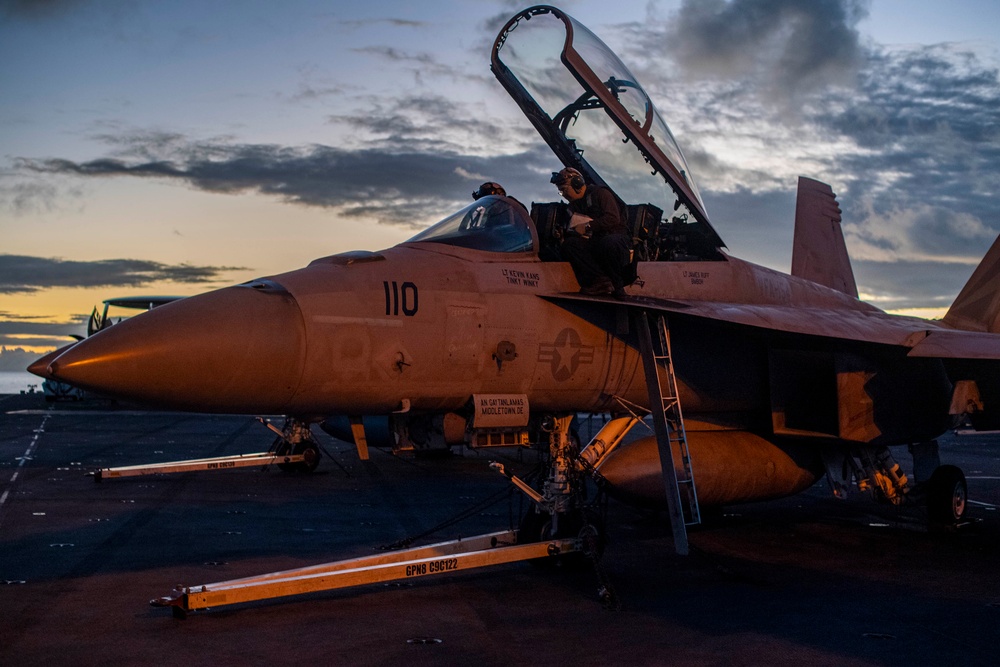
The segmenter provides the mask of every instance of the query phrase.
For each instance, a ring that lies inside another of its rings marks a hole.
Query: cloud
[[[65,321],[53,321],[53,318],[46,316],[32,316],[14,313],[7,311],[0,311],[0,336],[28,335],[44,338],[62,337],[68,335],[67,331],[75,331],[77,327],[86,325],[89,317],[89,313],[76,315]]]
[[[11,352],[16,348],[56,348],[72,343],[72,335],[85,336],[89,314],[80,314],[64,321],[52,321],[53,318],[21,315],[0,310],[0,347],[7,347],[7,352]],[[4,363],[0,362],[0,370],[10,370],[19,371],[24,370],[26,364],[11,368],[5,367]],[[21,364],[21,358],[13,362],[8,358],[9,365]],[[39,355],[25,352],[32,357],[28,363]]]
[[[465,179],[472,181],[489,181],[488,177],[483,175],[474,173],[467,170],[461,167],[456,167],[455,173],[459,176]]]
[[[816,114],[815,123],[865,149],[838,157],[838,168],[846,174],[872,175],[866,188],[892,207],[917,195],[920,201],[949,209],[960,203],[961,208],[983,219],[996,212],[996,175],[1000,160],[1000,79],[996,68],[981,63],[976,56],[949,44],[896,52],[884,52],[874,55],[855,95],[830,100],[824,112]]]
[[[878,213],[869,202],[863,223],[849,223],[845,225],[845,235],[852,258],[877,262],[923,261],[940,261],[948,263],[977,264],[982,252],[970,254],[970,249],[988,248],[997,235],[997,231],[986,227],[981,220],[970,214],[953,211],[923,204]]]
[[[299,103],[306,103],[324,100],[331,97],[335,98],[344,95],[345,91],[344,87],[337,85],[318,85],[304,81],[298,83],[298,91],[287,98],[292,102]]]
[[[59,16],[69,11],[86,4],[83,0],[0,0],[0,15],[11,19],[32,20],[39,20]]]
[[[790,255],[796,177],[801,174],[829,182],[840,197],[849,248],[864,269],[857,276],[862,289],[889,299],[889,286],[897,284],[896,303],[938,299],[944,286],[961,287],[943,276],[970,269],[1000,230],[996,174],[1000,172],[1000,80],[997,69],[956,43],[888,49],[864,40],[856,29],[869,4],[860,0],[688,0],[666,18],[648,10],[645,22],[622,24],[599,31],[641,80],[672,126],[698,181],[713,223],[736,254],[786,269]],[[455,81],[479,83],[429,54],[380,45],[361,51],[394,67],[415,72],[416,93],[357,98],[328,119],[349,137],[339,147],[237,143],[230,137],[200,139],[177,133],[112,128],[100,137],[109,150],[91,160],[25,157],[15,163],[24,180],[0,193],[10,207],[46,206],[65,193],[48,185],[61,175],[60,187],[84,179],[113,177],[156,178],[219,194],[253,192],[295,205],[329,207],[346,216],[372,218],[383,223],[421,227],[468,201],[470,187],[486,180],[498,181],[523,202],[555,199],[546,176],[558,163],[522,118],[509,116],[510,105],[474,95],[441,94]],[[521,5],[511,1],[480,27],[491,36]],[[302,86],[298,100],[334,93],[334,86],[325,81]],[[938,277],[936,286],[922,279],[927,272]],[[942,273],[927,268],[939,261]],[[448,85],[431,88],[431,79]]]
[[[116,259],[93,261],[77,261],[6,254],[0,254],[0,294],[32,293],[58,287],[136,287],[162,281],[190,284],[212,283],[220,279],[222,274],[231,271],[244,271],[245,267],[225,267],[195,266],[186,264],[170,265],[145,260],[125,259]]]
[[[404,68],[409,69],[417,83],[421,83],[427,78],[443,77],[460,78],[466,78],[464,70],[441,62],[433,55],[428,53],[411,54],[394,47],[384,46],[372,46],[353,49],[356,53],[372,55],[390,63],[397,69]]]
[[[467,202],[469,173],[504,184],[509,191],[526,200],[536,196],[553,197],[546,175],[559,164],[524,121],[510,122],[510,106],[498,115],[495,102],[489,94],[456,100],[432,93],[404,95],[396,98],[368,97],[354,101],[358,108],[329,116],[328,121],[343,130],[344,144],[336,147],[317,144],[302,146],[238,143],[225,136],[197,139],[168,131],[139,129],[111,124],[93,137],[111,149],[102,157],[82,162],[57,158],[19,158],[14,161],[16,175],[42,182],[52,176],[89,178],[128,177],[175,181],[205,191],[230,194],[254,193],[277,198],[288,204],[331,208],[341,215],[414,228],[427,226]]]
[[[889,263],[855,260],[852,267],[864,299],[885,310],[901,310],[921,307],[930,308],[948,308],[976,266],[970,264],[935,261],[902,261]]]
[[[119,155],[135,155],[131,158],[115,157],[78,162],[62,159],[18,159],[18,168],[33,173],[90,177],[136,177],[178,181],[204,191],[230,194],[250,192],[273,196],[292,204],[335,208],[345,216],[370,217],[385,223],[420,227],[439,218],[467,200],[468,180],[458,174],[488,174],[490,179],[504,183],[510,192],[525,192],[527,197],[550,189],[542,176],[554,161],[546,151],[530,150],[518,154],[484,157],[447,151],[430,138],[427,143],[413,138],[419,132],[411,127],[398,127],[391,124],[382,127],[390,137],[406,136],[410,151],[378,147],[353,150],[319,145],[292,148],[275,145],[185,141],[174,135],[150,134],[148,141],[135,135],[118,140]]]
[[[40,355],[36,353],[30,352],[20,347],[14,347],[0,346],[0,372],[24,372],[29,365],[38,359]],[[40,383],[42,379],[36,378],[37,382]]]
[[[647,22],[618,25],[611,35],[672,125],[700,185],[713,221],[741,212],[730,205],[732,195],[743,199],[742,222],[774,228],[773,210],[766,200],[769,192],[794,193],[796,176],[805,175],[830,182],[841,199],[850,250],[872,263],[885,263],[885,273],[903,281],[920,262],[940,261],[958,267],[978,261],[1000,229],[996,174],[1000,171],[1000,79],[996,68],[957,43],[888,49],[861,39],[856,27],[868,4],[849,0],[804,3],[788,0],[689,1],[665,21],[652,17]],[[730,247],[741,253],[743,246],[732,242],[732,232],[722,231]],[[790,229],[792,211],[783,218]]]
[[[11,348],[52,348],[61,347],[71,343],[76,339],[73,335],[85,336],[86,332],[86,326],[74,328],[72,332],[68,329],[63,333],[50,336],[46,335],[42,336],[32,336],[21,333],[10,335],[0,334],[0,346]]]
[[[829,158],[830,171],[840,174],[844,188],[845,231],[861,290],[886,300],[876,304],[896,309],[948,304],[1000,232],[996,175],[1000,170],[1000,79],[996,70],[956,45],[946,44],[873,53],[853,95],[829,98],[824,110],[812,118],[817,127],[854,147]]]
[[[525,3],[520,0],[504,0],[497,2],[491,4],[504,8],[483,20],[480,24],[479,28],[489,39],[493,39],[510,19],[516,14],[527,7],[531,3]],[[559,4],[565,9],[572,12],[572,5],[575,4],[574,0],[566,0]]]
[[[65,196],[54,182],[38,179],[29,179],[6,176],[0,176],[8,182],[0,182],[0,200],[6,208],[18,216],[31,214],[51,212]]]
[[[378,19],[370,19],[354,20],[338,21],[338,25],[352,29],[357,29],[372,26],[380,26],[387,25],[394,27],[422,28],[428,26],[427,22],[413,20],[394,18],[382,18]]]
[[[142,6],[132,0],[103,0],[99,2],[84,0],[0,0],[0,24],[17,22],[24,26],[30,25],[39,30],[46,30],[56,25],[70,26],[78,32],[112,39],[117,42],[123,42],[135,37],[134,30],[129,28],[129,19],[141,15]],[[143,36],[149,38],[148,34]]]
[[[813,90],[834,83],[849,81],[864,61],[864,54],[855,25],[867,14],[866,3],[855,0],[814,0],[808,3],[795,0],[686,0],[669,26],[664,41],[667,50],[689,77],[740,78],[764,87],[765,93]]]
[[[373,97],[365,99],[361,108],[349,113],[328,116],[330,123],[348,126],[356,141],[366,147],[377,146],[381,148],[398,150],[402,147],[420,151],[473,152],[476,147],[504,146],[510,153],[510,147],[524,144],[523,133],[515,132],[490,116],[482,106],[457,103],[439,95],[407,95],[387,100]]]

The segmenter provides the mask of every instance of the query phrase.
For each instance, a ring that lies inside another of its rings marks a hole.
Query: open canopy
[[[682,153],[670,131],[641,85],[615,54],[587,28],[562,11],[548,6],[537,6],[519,12],[501,30],[495,42],[492,57],[493,72],[565,166],[575,167],[594,181],[608,186],[626,203],[652,203],[666,212],[686,207],[690,228],[716,249],[725,245],[710,224],[701,197]]]

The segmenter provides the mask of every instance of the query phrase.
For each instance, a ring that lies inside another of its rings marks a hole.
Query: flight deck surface
[[[832,499],[824,481],[794,498],[730,508],[690,534],[691,556],[674,556],[665,519],[610,502],[604,569],[622,604],[617,612],[601,606],[593,568],[538,567],[525,563],[200,612],[183,621],[147,604],[179,584],[191,586],[375,553],[376,548],[417,536],[481,502],[469,519],[418,539],[417,544],[506,529],[524,507],[518,493],[508,498],[508,481],[487,467],[498,451],[464,452],[441,459],[403,459],[375,449],[369,462],[359,462],[354,447],[313,430],[327,453],[315,474],[296,474],[252,468],[120,479],[97,484],[85,473],[103,467],[263,451],[272,435],[252,418],[117,409],[96,402],[46,405],[40,394],[0,399],[0,664],[159,665],[291,664],[382,665],[386,664],[569,665],[623,664],[810,664],[815,665],[994,664],[1000,620],[1000,435],[950,436],[942,441],[942,461],[962,466],[968,478],[972,524],[952,534],[928,534],[918,510],[877,506],[859,493],[845,502]],[[521,476],[533,469],[533,457],[504,450],[503,463]]]

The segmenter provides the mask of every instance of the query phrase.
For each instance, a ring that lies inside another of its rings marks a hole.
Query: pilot
[[[485,182],[475,191],[471,194],[474,200],[478,200],[482,197],[490,195],[495,195],[506,196],[506,191],[500,184],[493,182]]]
[[[526,211],[528,210],[526,206],[523,203],[516,199],[508,196],[505,190],[499,183],[493,182],[485,182],[475,191],[472,194],[473,199],[478,201],[480,198],[491,195],[497,195],[507,197],[518,204]]]
[[[568,202],[568,209],[572,216],[569,226],[565,232],[560,250],[564,259],[570,262],[583,294],[610,294],[618,298],[625,296],[624,287],[626,275],[630,261],[631,238],[628,234],[624,214],[615,195],[608,188],[594,184],[587,184],[579,171],[573,168],[565,168],[559,172],[553,173],[551,181]]]

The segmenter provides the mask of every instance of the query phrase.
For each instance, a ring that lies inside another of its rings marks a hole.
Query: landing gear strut
[[[578,443],[571,437],[570,426],[573,416],[547,418],[542,429],[548,432],[550,448],[549,474],[540,493],[519,478],[507,472],[502,464],[491,462],[491,467],[504,475],[534,503],[522,520],[518,533],[518,545],[558,539],[573,539],[578,546],[577,551],[555,562],[587,561],[578,558],[582,554],[592,564],[599,583],[598,596],[606,607],[618,610],[620,603],[601,562],[606,541],[604,525],[594,508],[585,506],[586,490],[584,479],[586,473],[595,474],[592,464],[616,445],[637,419],[618,420],[605,434],[609,442],[594,439],[602,445],[588,456],[582,456]],[[538,564],[549,563],[552,559],[537,559]]]
[[[829,481],[836,497],[845,498],[852,477],[856,480],[858,490],[870,491],[876,500],[895,505],[925,501],[927,510],[928,523],[931,528],[955,526],[964,520],[967,508],[967,486],[964,474],[957,466],[940,464],[936,442],[931,441],[910,447],[914,460],[916,484],[911,482],[885,447],[862,450],[854,455],[845,452],[829,453],[824,457]],[[924,477],[929,470],[933,471],[928,478]]]
[[[493,469],[508,477],[534,504],[522,521],[519,542],[543,540],[559,536],[567,536],[571,532],[580,528],[584,496],[584,487],[581,470],[575,463],[578,447],[571,438],[570,426],[573,416],[547,418],[542,429],[549,433],[549,472],[541,494],[519,478],[507,472],[502,464],[494,462],[490,464]]]
[[[278,468],[286,472],[312,472],[318,467],[320,460],[320,451],[318,445],[314,439],[308,424],[289,416],[280,431],[272,425],[265,422],[267,427],[278,434],[271,447],[271,452],[280,457],[291,456],[302,456],[301,460],[288,463],[282,462],[277,464]]]

